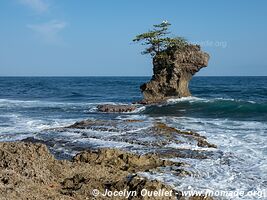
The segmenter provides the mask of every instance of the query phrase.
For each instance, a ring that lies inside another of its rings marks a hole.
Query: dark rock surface
[[[159,103],[166,100],[170,98],[177,98],[191,96],[191,94],[188,88],[189,82],[194,74],[202,68],[208,66],[209,56],[206,52],[201,51],[200,46],[196,45],[188,45],[181,50],[176,50],[175,52],[171,52],[166,51],[159,55],[156,55],[153,59],[153,75],[151,80],[140,87],[143,93],[144,99],[139,103],[148,104],[155,103]]]
[[[131,112],[135,110],[136,108],[136,106],[130,105],[115,105],[109,104],[105,104],[103,105],[98,105],[97,107],[98,111],[103,112],[116,112],[120,113],[125,112]]]

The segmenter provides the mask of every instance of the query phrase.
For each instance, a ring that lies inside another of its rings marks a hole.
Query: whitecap
[[[190,102],[201,101],[205,100],[205,99],[197,97],[190,96],[190,97],[173,98],[167,100],[167,103],[171,103],[171,104],[180,102],[184,102],[188,101]]]

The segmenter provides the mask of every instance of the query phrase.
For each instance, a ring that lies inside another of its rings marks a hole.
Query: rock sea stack
[[[144,104],[159,103],[171,98],[178,98],[191,96],[188,86],[192,76],[196,73],[202,68],[208,66],[209,57],[208,53],[201,51],[200,45],[187,45],[180,49],[176,49],[175,51],[167,49],[159,53],[153,57],[153,75],[150,81],[140,86],[141,90],[143,94],[144,98],[140,103]]]

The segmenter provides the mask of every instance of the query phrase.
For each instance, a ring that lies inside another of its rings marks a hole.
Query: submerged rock
[[[102,105],[98,105],[97,107],[98,111],[103,112],[116,112],[120,113],[125,112],[131,112],[135,110],[136,110],[136,106],[130,105],[117,105],[106,104]]]
[[[216,148],[216,145],[208,142],[206,137],[199,134],[193,131],[183,131],[170,126],[164,123],[160,122],[154,122],[151,127],[143,128],[139,131],[135,129],[137,129],[141,126],[143,126],[143,120],[126,120],[122,121],[118,120],[84,120],[75,123],[67,127],[58,129],[64,131],[69,128],[74,129],[89,129],[94,131],[109,132],[124,132],[128,134],[123,134],[119,137],[106,134],[105,138],[109,141],[127,142],[128,143],[146,146],[151,148],[156,147],[158,151],[166,145],[173,143],[178,144],[189,144],[193,146],[201,147],[206,148]],[[144,138],[148,138],[149,136],[150,140],[144,140]]]
[[[93,149],[114,146],[120,147],[122,145],[124,150],[127,150],[131,152],[146,153],[153,153],[162,158],[188,158],[203,159],[218,156],[220,157],[222,152],[218,149],[216,149],[216,145],[209,142],[206,137],[196,132],[189,130],[180,130],[172,126],[157,120],[156,121],[147,123],[142,120],[132,120],[126,119],[122,120],[118,119],[110,120],[93,120],[89,119],[87,120],[79,121],[69,126],[56,128],[44,131],[44,135],[50,134],[54,136],[49,139],[45,136],[45,141],[35,140],[32,138],[28,138],[23,141],[37,142],[44,143],[52,148],[63,149],[55,152],[57,157],[62,158],[62,155],[68,157],[64,152],[81,151],[91,148]],[[80,135],[84,139],[89,142],[76,142],[74,143],[68,142],[74,138],[70,137],[62,138],[59,140],[55,140],[55,135],[62,132],[66,132]],[[42,135],[37,135],[38,138],[42,138]],[[98,142],[93,142],[95,140]]]
[[[189,82],[194,74],[202,68],[207,66],[209,59],[209,55],[201,50],[199,45],[188,45],[182,49],[179,49],[173,52],[167,50],[157,55],[153,58],[153,74],[152,79],[148,82],[140,86],[141,90],[143,93],[144,99],[139,103],[148,104],[155,103],[159,103],[166,100],[170,98],[177,98],[191,96],[191,94],[188,88]]]
[[[52,148],[61,149],[60,151],[56,151],[55,154],[58,158],[69,158],[69,156],[65,154],[65,152],[82,151],[86,150],[90,148],[94,149],[115,146],[131,152],[142,154],[146,153],[155,154],[159,157],[164,159],[175,158],[184,158],[205,159],[213,157],[222,157],[222,152],[218,149],[216,149],[216,145],[209,142],[205,136],[193,131],[180,130],[165,123],[158,121],[144,124],[144,120],[131,120],[127,119],[123,120],[92,120],[88,119],[88,120],[79,121],[69,126],[51,129],[49,134],[56,136],[55,135],[61,132],[66,132],[80,135],[86,142],[76,143],[68,142],[74,138],[70,137],[62,138],[59,140],[55,140],[53,136],[50,140],[40,141],[36,141],[44,143]],[[33,141],[31,138],[24,141]],[[47,135],[47,131],[43,134]]]

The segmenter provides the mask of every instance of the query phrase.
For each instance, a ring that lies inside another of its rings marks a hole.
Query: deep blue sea
[[[142,99],[139,86],[150,79],[149,77],[0,77],[0,141],[16,141],[31,137],[42,140],[53,141],[52,151],[72,155],[78,151],[76,147],[112,147],[142,150],[142,146],[135,147],[125,142],[115,141],[108,136],[109,134],[118,138],[130,132],[139,131],[148,127],[155,121],[161,121],[178,129],[195,131],[207,137],[209,142],[216,144],[220,153],[220,156],[202,160],[190,159],[176,159],[189,163],[192,170],[199,174],[206,174],[197,178],[189,176],[178,179],[167,173],[153,176],[180,189],[191,187],[199,189],[213,189],[228,190],[261,191],[267,188],[267,77],[194,77],[190,84],[190,89],[193,96],[188,98],[174,99],[163,105],[153,106],[140,106],[138,111],[132,113],[118,114],[98,113],[96,106],[103,103],[126,104]],[[121,128],[116,131],[87,130],[86,135],[75,132],[65,132],[57,133],[45,130],[70,125],[82,119],[118,120],[123,119],[141,119],[145,121],[137,127],[127,127],[127,131]],[[169,144],[168,148],[187,148],[198,149],[193,143],[186,146]],[[254,196],[234,198],[235,199],[258,199]],[[212,151],[203,148],[202,151]]]

